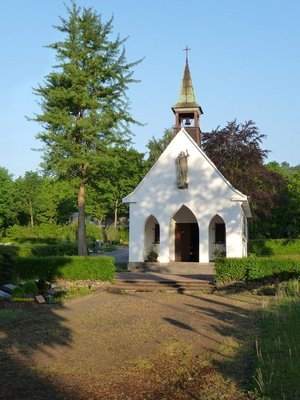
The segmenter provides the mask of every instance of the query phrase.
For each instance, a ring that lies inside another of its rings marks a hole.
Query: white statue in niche
[[[188,162],[187,160],[189,156],[187,149],[185,154],[184,150],[180,152],[176,159],[177,173],[177,184],[179,189],[187,189],[188,187],[187,177],[188,171]]]

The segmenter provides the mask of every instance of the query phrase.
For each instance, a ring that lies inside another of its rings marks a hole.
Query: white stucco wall
[[[175,222],[195,222],[191,215],[195,215],[199,228],[199,262],[205,263],[209,261],[209,223],[217,214],[224,220],[226,227],[226,247],[227,257],[240,257],[245,256],[245,244],[243,240],[243,212],[241,206],[242,202],[246,200],[246,196],[235,190],[222,176],[211,162],[183,129],[176,136],[134,192],[133,192],[123,200],[130,204],[130,231],[129,262],[143,262],[145,255],[145,224],[149,216],[155,216],[160,226],[160,241],[159,262],[169,262],[174,256],[174,224],[173,217],[184,204],[191,212],[185,211],[179,214],[179,220]],[[188,151],[188,189],[177,189],[176,158],[181,151]]]

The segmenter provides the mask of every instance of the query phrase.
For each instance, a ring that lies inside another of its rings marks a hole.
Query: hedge
[[[77,254],[77,247],[75,243],[66,242],[66,243],[55,244],[35,243],[25,243],[14,245],[10,245],[0,246],[0,254],[7,253],[23,257],[34,256],[71,256]]]
[[[44,279],[50,281],[52,281],[59,278],[71,280],[94,280],[111,281],[114,279],[115,269],[115,262],[113,257],[106,256],[92,257],[66,256],[37,257],[34,256],[30,257],[14,257],[14,269],[19,278],[24,280],[33,279]]]
[[[215,278],[216,282],[245,281],[265,280],[272,278],[276,278],[283,281],[291,278],[300,276],[300,259],[283,258],[285,259],[266,257],[251,257],[245,258],[220,258],[215,261],[215,269],[216,273]]]
[[[289,255],[300,255],[300,239],[262,239],[260,240],[251,240],[249,243],[249,252],[255,254],[256,256]]]

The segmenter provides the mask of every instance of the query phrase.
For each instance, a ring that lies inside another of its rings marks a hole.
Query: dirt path
[[[38,312],[31,312],[21,319],[0,327],[0,399],[125,399],[141,400],[146,399],[200,399],[199,394],[209,383],[213,374],[217,373],[218,353],[229,340],[236,346],[245,340],[253,330],[251,312],[258,305],[258,300],[252,295],[221,296],[209,294],[182,295],[173,293],[133,293],[117,294],[101,292],[87,297],[74,300],[60,307],[40,307]],[[232,387],[240,384],[234,375],[230,377]],[[247,398],[228,392],[228,399]],[[215,361],[214,366],[211,361],[212,355]],[[224,377],[224,386],[228,385]]]

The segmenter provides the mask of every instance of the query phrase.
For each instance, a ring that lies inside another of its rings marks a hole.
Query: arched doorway
[[[156,218],[152,215],[147,218],[147,219],[145,223],[144,246],[144,260],[147,261],[148,259],[148,255],[152,252],[156,253],[159,256],[160,231],[160,227],[158,222]]]
[[[199,262],[199,229],[198,224],[196,218],[190,209],[184,205],[175,213],[171,222],[171,228],[173,232],[173,257],[174,261],[181,262]]]
[[[209,258],[212,262],[216,257],[218,255],[226,256],[226,226],[224,221],[219,215],[215,215],[210,222],[209,227]]]

